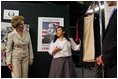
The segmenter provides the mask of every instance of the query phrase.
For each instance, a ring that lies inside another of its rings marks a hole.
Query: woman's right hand
[[[63,49],[61,49],[57,47],[53,50],[53,54],[54,54],[62,50]]]
[[[13,68],[12,70],[13,66],[12,64],[8,64],[8,67],[12,72]]]

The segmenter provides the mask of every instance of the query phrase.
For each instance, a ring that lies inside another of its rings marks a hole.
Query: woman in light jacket
[[[8,68],[11,70],[12,77],[15,78],[27,78],[28,76],[28,67],[30,63],[30,66],[33,62],[33,57],[34,59],[33,53],[31,40],[30,35],[28,31],[24,30],[24,17],[22,16],[14,16],[11,21],[11,24],[14,29],[14,31],[8,34],[7,49],[6,53],[7,63]]]
[[[52,78],[73,78],[77,77],[74,67],[73,62],[71,57],[72,53],[71,52],[71,48],[74,50],[80,50],[81,43],[77,45],[76,44],[73,40],[68,38],[65,32],[65,31],[64,27],[59,26],[56,30],[56,35],[53,41],[51,42],[49,50],[49,55],[50,53],[53,57],[50,70],[49,77]]]

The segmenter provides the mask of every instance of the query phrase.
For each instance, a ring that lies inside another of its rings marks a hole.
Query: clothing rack
[[[87,17],[85,16],[91,15],[95,13],[95,1],[92,1],[92,2],[87,11],[91,9],[93,9],[93,12],[91,13],[87,13],[87,12],[82,16],[79,18],[83,17]],[[84,78],[84,63],[82,63],[82,78]]]

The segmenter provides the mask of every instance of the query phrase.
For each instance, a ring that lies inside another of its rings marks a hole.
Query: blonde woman
[[[11,24],[14,29],[14,31],[8,34],[7,49],[6,56],[7,54],[7,65],[10,70],[11,70],[12,76],[14,78],[27,78],[28,76],[28,67],[30,63],[30,66],[33,62],[33,57],[34,59],[33,53],[31,40],[29,32],[24,30],[24,17],[22,16],[14,16],[11,21]]]

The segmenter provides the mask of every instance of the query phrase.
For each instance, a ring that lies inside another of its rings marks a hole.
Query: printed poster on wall
[[[12,10],[4,9],[3,18],[4,19],[11,19],[15,16],[19,16],[19,10]]]
[[[13,30],[13,28],[12,28],[10,23],[2,22],[1,23],[1,66],[6,66],[6,51],[7,39],[8,33],[12,32]]]
[[[59,26],[64,26],[64,18],[59,18],[45,17],[38,17],[38,44],[37,51],[44,52],[45,51],[46,53],[49,49],[49,46],[52,40],[53,40],[56,33],[56,28]]]

